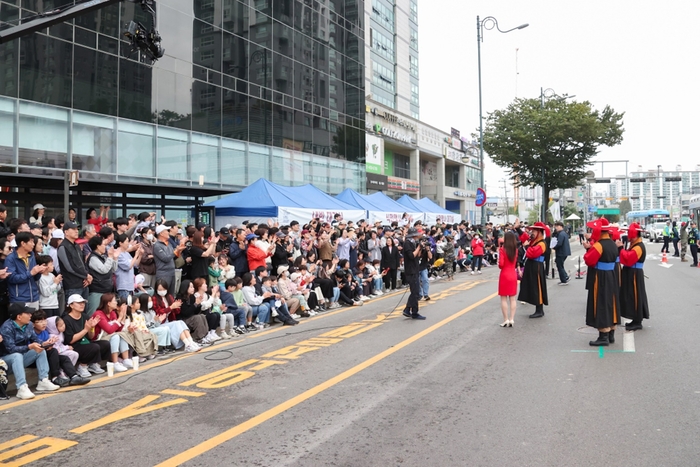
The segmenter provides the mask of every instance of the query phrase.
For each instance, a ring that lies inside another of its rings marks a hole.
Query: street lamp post
[[[489,16],[481,20],[479,16],[476,17],[477,29],[478,61],[478,76],[479,98],[479,108],[480,130],[479,137],[480,183],[482,190],[484,187],[484,162],[483,139],[483,122],[482,99],[482,86],[481,63],[481,42],[483,41],[482,28],[489,30],[495,28],[502,33],[507,33],[514,30],[526,28],[529,24],[526,23],[511,29],[505,31],[501,30],[495,17]],[[484,204],[481,207],[481,216],[480,223],[484,224],[486,215],[486,208]]]

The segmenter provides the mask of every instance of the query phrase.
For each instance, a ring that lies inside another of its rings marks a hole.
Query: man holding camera
[[[421,235],[416,228],[412,227],[407,231],[406,239],[403,244],[404,266],[404,272],[406,280],[410,288],[410,294],[402,315],[418,320],[425,320],[426,318],[419,314],[419,306],[418,302],[419,296],[419,261],[423,252],[426,247],[422,241],[416,242]]]

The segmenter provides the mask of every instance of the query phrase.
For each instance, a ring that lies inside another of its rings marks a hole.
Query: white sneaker
[[[222,338],[217,335],[215,331],[210,331],[208,335],[206,336],[211,343],[221,340]]]
[[[185,352],[192,353],[196,352],[200,349],[196,347],[194,347],[195,343],[194,345],[187,345],[185,348]]]
[[[33,399],[35,396],[29,389],[27,384],[22,384],[24,385],[21,385],[16,394],[17,398],[25,400],[29,399]]]
[[[47,378],[43,378],[45,379],[40,380],[37,385],[36,388],[37,391],[54,391],[59,390],[60,386],[54,384]]]
[[[362,301],[366,301],[370,300],[370,298],[366,296],[362,295],[364,296],[360,296],[360,300]]]
[[[232,337],[229,334],[224,331],[221,331],[221,333],[219,335],[220,338],[225,339],[229,339]]]
[[[316,316],[318,313],[316,311],[310,310],[309,313],[310,316]]]
[[[274,318],[278,316],[278,313],[276,309],[273,309],[271,312],[271,317]]]
[[[100,374],[105,373],[105,370],[102,369],[98,363],[93,363],[88,366],[88,371],[94,374]]]
[[[128,368],[122,363],[118,362],[114,364],[114,371],[117,372],[124,372],[128,370]]]
[[[478,272],[477,270],[477,274],[481,275],[482,273],[483,272],[479,270]]]
[[[474,275],[474,271],[471,271],[470,274],[473,275]]]
[[[92,375],[88,370],[87,366],[83,364],[80,364],[76,369],[79,376],[83,378],[90,378]]]
[[[294,319],[299,319],[300,317],[300,315],[299,315],[295,313],[296,314],[289,315]]]
[[[124,359],[121,363],[122,365],[128,369],[132,369],[133,367],[133,363],[131,359]]]

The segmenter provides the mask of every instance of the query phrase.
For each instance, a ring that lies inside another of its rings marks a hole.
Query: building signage
[[[459,138],[453,137],[445,137],[444,139],[446,143],[455,149],[462,151],[462,142]]]
[[[366,172],[377,174],[382,174],[384,149],[382,139],[372,134],[366,134],[365,143],[365,156]]]
[[[468,194],[462,191],[455,191],[452,193],[456,196],[460,197],[464,197],[464,198],[468,197]]]
[[[413,132],[417,131],[416,130],[416,125],[412,122],[410,120],[404,119],[388,112],[375,108],[371,108],[370,110],[368,106],[369,112],[376,116],[377,116],[390,123],[392,123],[407,129]]]
[[[367,172],[366,175],[366,189],[371,190],[383,191],[387,189],[388,176],[384,175],[381,175],[373,173]]]
[[[462,159],[465,155],[465,154],[459,151],[457,151],[451,148],[445,147],[444,150],[444,155],[446,159],[461,163],[462,163]]]
[[[405,179],[394,177],[388,177],[388,188],[391,190],[411,192],[420,192],[420,186],[419,182],[412,180]]]
[[[460,131],[454,128],[451,128],[451,136],[459,140],[460,138]]]
[[[390,138],[395,139],[408,144],[416,144],[416,140],[412,138],[408,135],[401,133],[395,130],[384,127],[379,124],[374,124],[372,128],[375,133],[381,134]]]

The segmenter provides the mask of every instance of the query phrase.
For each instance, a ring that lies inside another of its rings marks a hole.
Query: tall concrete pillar
[[[438,177],[437,184],[437,204],[438,204],[444,207],[445,205],[445,187],[446,183],[445,176],[445,159],[441,157],[442,158],[437,159],[437,173]]]
[[[415,149],[410,152],[410,179],[417,181],[420,185],[420,176],[421,172],[420,159],[420,151],[417,149]],[[421,195],[420,191],[414,196],[416,199],[420,199]]]

